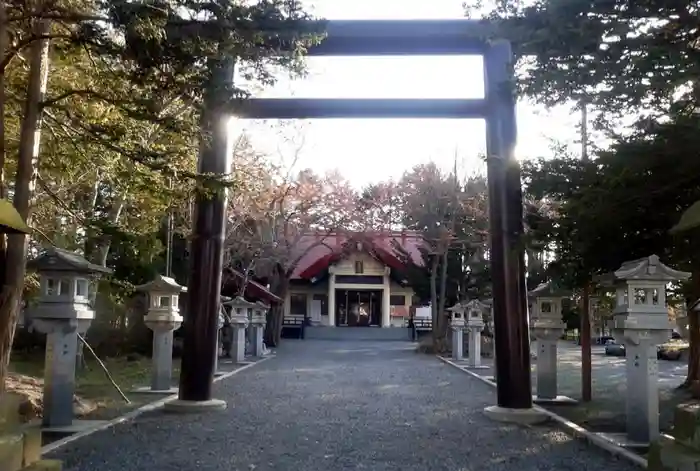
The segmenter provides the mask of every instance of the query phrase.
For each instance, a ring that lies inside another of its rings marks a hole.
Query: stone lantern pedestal
[[[263,339],[264,329],[267,321],[266,316],[270,307],[261,302],[257,302],[256,307],[252,310],[252,314],[250,324],[252,331],[251,341],[252,347],[252,355],[259,358],[265,356],[265,347]]]
[[[223,376],[226,372],[220,371],[219,372],[220,360],[219,358],[222,351],[222,328],[224,327],[226,319],[225,302],[230,301],[231,298],[222,296],[220,298],[219,314],[217,320],[217,346],[214,359],[214,376],[217,377]]]
[[[474,369],[484,369],[490,367],[481,364],[481,335],[484,329],[483,311],[484,305],[477,300],[472,300],[466,305],[467,313],[465,323],[468,334],[468,344],[469,348],[468,363],[468,367]]]
[[[33,327],[47,335],[46,340],[45,366],[43,400],[44,407],[42,424],[47,431],[65,432],[80,430],[83,422],[74,423],[74,406],[76,357],[78,349],[78,334],[85,334],[95,315],[90,303],[90,280],[102,274],[112,273],[109,269],[89,263],[86,259],[74,253],[52,247],[43,252],[39,257],[28,264],[29,268],[38,272],[40,283],[40,293],[37,305],[30,310]]]
[[[463,334],[465,325],[464,316],[465,308],[460,302],[447,310],[451,313],[450,326],[452,333],[452,360],[459,361],[463,360]]]
[[[246,301],[243,297],[239,296],[224,304],[231,306],[231,311],[230,320],[233,332],[232,353],[234,363],[243,363],[245,360],[246,334],[246,329],[249,324],[249,319],[250,311],[256,309],[257,304]]]
[[[179,310],[179,294],[186,291],[185,287],[181,286],[172,278],[159,275],[156,279],[143,285],[137,286],[136,290],[148,294],[148,311],[144,318],[145,325],[153,331],[151,383],[149,387],[138,388],[135,392],[146,393],[173,394],[178,391],[172,384],[172,356],[174,331],[181,326],[183,319]]]
[[[562,319],[562,301],[568,297],[569,293],[558,289],[551,283],[543,283],[529,293],[532,303],[532,307],[530,323],[530,331],[535,342],[536,354],[536,393],[533,398],[534,403],[545,404],[575,404],[576,400],[558,394],[557,375],[558,377],[557,364],[558,342],[565,330],[565,325]]]
[[[616,289],[616,306],[613,312],[612,332],[616,340],[623,342],[626,350],[627,403],[626,409],[627,435],[611,437],[620,443],[630,446],[645,445],[658,439],[660,434],[659,427],[658,366],[656,346],[669,339],[672,328],[668,315],[668,306],[666,300],[666,286],[671,282],[689,279],[691,274],[672,269],[661,263],[658,256],[654,255],[641,259],[626,262],[613,273],[601,278],[601,282]]]

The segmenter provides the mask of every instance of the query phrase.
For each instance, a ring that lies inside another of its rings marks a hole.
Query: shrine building
[[[414,297],[414,292],[404,275],[406,258],[410,257],[416,265],[423,262],[419,248],[423,240],[416,232],[404,231],[400,232],[368,232],[345,234],[308,234],[299,245],[300,259],[293,273],[284,303],[284,320],[307,319],[310,325],[344,327],[402,327],[406,325]]]

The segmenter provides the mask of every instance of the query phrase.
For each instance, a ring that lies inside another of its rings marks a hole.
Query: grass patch
[[[146,386],[150,383],[151,359],[146,357],[130,358],[108,358],[102,360],[115,382],[132,403],[127,404],[110,382],[103,370],[94,358],[86,357],[86,367],[76,372],[76,413],[82,417],[106,419],[115,417],[127,411],[156,399],[155,397],[131,393],[131,389],[140,386]],[[34,406],[35,411],[40,415],[42,406],[41,401],[44,372],[44,356],[35,354],[13,354],[10,365],[10,372],[14,374],[11,385],[20,393],[28,397]],[[175,385],[179,376],[180,363],[178,358],[173,360],[173,380]]]

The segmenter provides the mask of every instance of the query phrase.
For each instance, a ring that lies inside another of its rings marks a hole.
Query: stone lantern
[[[179,294],[185,292],[186,288],[180,285],[172,278],[158,275],[154,280],[148,283],[135,287],[136,291],[147,293],[148,300],[148,309],[143,321],[153,332],[152,363],[151,382],[150,389],[142,388],[138,392],[173,393],[177,391],[172,385],[172,356],[174,331],[180,327],[183,321],[179,308]]]
[[[558,342],[565,330],[565,326],[562,316],[562,306],[563,300],[569,298],[570,292],[562,290],[552,283],[548,282],[540,285],[528,294],[532,302],[532,307],[530,321],[530,331],[536,343],[536,393],[534,401],[538,403],[575,403],[574,399],[558,395],[557,376],[557,352]]]
[[[263,357],[265,353],[265,348],[263,340],[263,334],[267,319],[267,312],[269,311],[270,307],[259,301],[258,301],[252,312],[250,322],[253,333],[252,338],[253,355],[256,357]]]
[[[451,313],[450,326],[452,330],[452,358],[456,361],[461,361],[463,358],[463,333],[465,326],[464,314],[466,309],[460,302],[451,307],[446,310]]]
[[[40,290],[38,303],[29,310],[33,328],[47,335],[43,399],[44,408],[43,417],[43,426],[55,430],[71,427],[73,423],[73,401],[75,389],[75,379],[76,357],[78,349],[78,335],[86,332],[95,316],[90,300],[91,291],[90,282],[101,275],[112,273],[110,269],[89,262],[79,254],[56,248],[50,248],[29,263],[28,267],[39,274]]]
[[[232,349],[234,362],[239,363],[244,362],[245,358],[246,331],[251,313],[258,305],[254,303],[246,301],[243,297],[239,296],[223,304],[231,306],[231,313],[230,318],[233,331],[233,338]]]
[[[466,304],[467,315],[465,320],[466,328],[468,332],[468,343],[469,347],[468,366],[471,368],[489,368],[481,364],[481,334],[485,326],[483,318],[484,304],[477,300],[473,300]]]
[[[646,444],[659,438],[659,432],[658,364],[656,346],[669,338],[673,326],[668,317],[668,306],[666,300],[666,286],[672,282],[686,280],[690,277],[690,273],[675,270],[661,263],[657,255],[647,257],[623,263],[621,267],[613,273],[600,279],[603,283],[614,288],[616,296],[616,305],[613,311],[612,332],[614,337],[625,345],[626,356],[627,404],[626,412],[627,428],[626,441],[631,444]]]

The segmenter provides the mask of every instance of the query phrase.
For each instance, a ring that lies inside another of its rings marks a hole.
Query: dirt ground
[[[148,385],[150,376],[151,359],[142,357],[133,358],[111,358],[102,360],[115,382],[131,402],[128,405],[108,379],[98,362],[93,359],[86,359],[86,367],[76,372],[76,394],[74,398],[74,411],[77,417],[87,419],[101,419],[108,420],[156,399],[153,395],[136,394],[130,391],[136,387]],[[7,381],[8,390],[22,395],[28,399],[31,409],[28,413],[35,417],[42,417],[43,370],[44,360],[43,355],[16,354],[12,357],[10,367],[11,374]],[[179,372],[179,361],[174,360],[173,382],[177,383]]]

